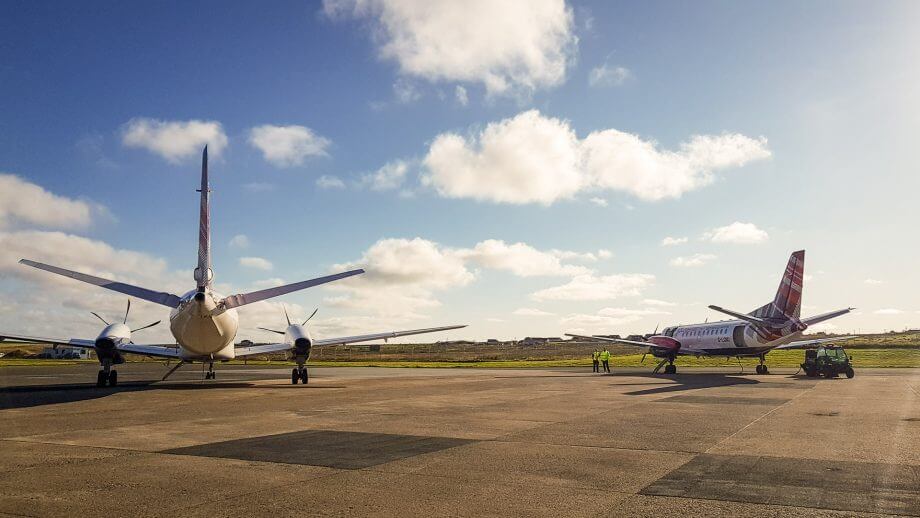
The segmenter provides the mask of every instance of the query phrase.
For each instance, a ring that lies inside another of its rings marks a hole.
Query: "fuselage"
[[[739,320],[727,320],[719,322],[668,327],[661,335],[650,337],[649,342],[655,342],[659,337],[673,340],[680,343],[677,354],[737,356],[758,356],[786,343],[793,341],[801,336],[803,330],[793,327],[792,322],[789,327],[772,330],[767,333],[746,322]]]
[[[201,293],[194,290],[182,295],[180,305],[170,312],[170,330],[180,348],[180,354],[183,358],[196,359],[228,360],[234,358],[234,342],[239,326],[238,315],[235,309],[217,310],[217,301],[222,300],[222,296],[209,290]]]

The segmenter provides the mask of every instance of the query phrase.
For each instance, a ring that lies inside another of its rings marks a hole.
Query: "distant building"
[[[559,337],[525,337],[523,340],[519,341],[519,345],[527,346],[544,345],[550,342],[561,342],[564,340]]]
[[[58,359],[91,359],[91,352],[89,349],[68,347],[49,347],[44,349],[40,356],[41,358]]]

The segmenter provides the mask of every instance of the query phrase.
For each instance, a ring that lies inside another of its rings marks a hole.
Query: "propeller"
[[[159,320],[152,323],[135,329],[131,329],[131,333],[141,330],[149,328],[158,325],[163,321]],[[126,324],[127,322],[130,311],[131,303],[130,299],[128,299],[126,310],[123,320],[123,324]],[[91,311],[90,313],[100,320],[107,326],[112,325],[97,313]]]
[[[306,325],[316,314],[318,312],[318,308],[316,308],[312,314],[304,321],[302,325]]]

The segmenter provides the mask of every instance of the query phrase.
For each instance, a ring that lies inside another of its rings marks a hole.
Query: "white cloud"
[[[880,280],[872,278],[868,278],[864,280],[864,283],[868,285],[880,285],[885,283],[885,281]]]
[[[477,243],[473,249],[461,251],[461,256],[486,268],[509,271],[520,277],[582,275],[591,272],[586,267],[561,264],[560,255],[571,257],[580,255],[573,252],[555,251],[557,253],[540,251],[522,242],[508,244],[503,241],[491,239]]]
[[[300,165],[310,156],[328,156],[327,149],[331,144],[330,140],[317,134],[309,128],[297,125],[282,126],[268,125],[261,125],[250,129],[248,142],[254,147],[261,151],[265,160],[277,167],[288,167]]]
[[[589,199],[589,201],[594,204],[601,207],[605,207],[609,205],[606,199],[597,197],[593,197]]]
[[[584,186],[577,137],[566,121],[543,117],[538,111],[532,110],[496,123],[490,123],[480,134],[467,138],[455,133],[440,134],[434,139],[423,162],[428,172],[422,176],[423,183],[434,187],[441,196],[453,198],[471,198],[482,201],[519,204],[532,203],[550,204],[560,199],[569,199]]]
[[[632,73],[626,68],[619,66],[611,66],[606,63],[594,68],[589,72],[589,85],[592,87],[606,87],[619,86],[623,84],[632,77]]]
[[[670,236],[666,236],[661,242],[661,246],[674,246],[687,243],[689,239],[686,237],[681,237],[675,238]]]
[[[316,186],[323,189],[343,189],[346,187],[344,182],[339,178],[335,176],[331,175],[323,175],[316,179]]]
[[[540,290],[532,294],[531,298],[538,301],[553,300],[583,301],[600,300],[610,300],[621,297],[640,295],[642,290],[651,285],[655,279],[654,275],[646,274],[623,274],[600,276],[590,274],[577,276],[565,284]]]
[[[409,170],[409,162],[402,160],[394,160],[384,165],[374,173],[363,176],[361,180],[361,184],[370,186],[371,189],[379,191],[397,189],[403,184]]]
[[[467,106],[469,101],[467,90],[463,86],[457,85],[455,89],[455,97],[458,103],[462,106]]]
[[[442,196],[452,198],[470,198],[482,201],[517,204],[538,203],[545,205],[571,198],[580,191],[612,190],[625,192],[647,201],[681,197],[683,193],[705,186],[714,180],[712,171],[770,157],[765,138],[755,139],[735,134],[716,136],[694,136],[676,152],[658,149],[657,143],[612,129],[597,131],[580,140],[567,121],[544,116],[536,110],[529,110],[510,118],[488,124],[482,131],[466,136],[451,132],[440,134],[433,140],[423,161],[426,170],[422,177],[423,184],[431,186]]]
[[[646,306],[665,307],[672,307],[677,305],[676,303],[655,299],[643,299],[642,304]]]
[[[147,118],[133,118],[121,128],[122,142],[125,146],[145,149],[159,155],[171,163],[178,163],[185,159],[198,156],[204,146],[208,145],[210,156],[219,156],[227,145],[228,141],[221,124],[216,121],[191,120],[185,121],[164,121]]]
[[[561,84],[565,80],[566,68],[574,57],[577,41],[573,33],[573,14],[563,0],[507,0],[500,2],[473,0],[461,2],[428,2],[424,0],[324,0],[324,11],[329,17],[342,18],[372,19],[374,23],[374,35],[381,58],[396,61],[402,75],[420,78],[432,82],[446,81],[453,82],[482,83],[489,95],[529,93],[537,89]]]
[[[702,266],[717,258],[715,255],[709,254],[698,253],[691,256],[683,257],[685,256],[676,257],[670,261],[671,266],[684,267],[697,267]]]
[[[872,312],[877,315],[899,315],[905,313],[903,310],[894,308],[886,308],[882,309],[879,309]]]
[[[233,248],[244,249],[249,247],[250,243],[249,239],[246,235],[242,234],[238,234],[233,237],[229,242],[229,246]]]
[[[520,308],[512,312],[515,316],[536,317],[541,317],[552,316],[555,314],[553,313],[534,308]]]
[[[756,244],[764,242],[769,238],[768,233],[751,223],[736,222],[729,225],[712,229],[703,235],[703,239],[716,243],[751,244]]]
[[[24,225],[62,229],[76,229],[88,227],[92,221],[93,208],[89,203],[68,198],[50,193],[40,186],[13,175],[0,173],[0,229],[9,228]]]
[[[583,329],[602,328],[612,329],[617,326],[639,321],[648,316],[661,316],[670,314],[669,312],[653,309],[633,309],[620,307],[616,308],[607,307],[600,310],[595,314],[571,314],[560,319],[560,323],[566,326]]]
[[[393,92],[398,103],[405,104],[409,104],[414,102],[421,98],[421,93],[418,89],[415,84],[403,78],[399,78],[393,85]]]
[[[598,258],[603,259],[607,259],[612,258],[613,254],[610,250],[604,249],[600,249],[597,253]]]
[[[271,262],[263,258],[259,257],[241,257],[239,260],[239,264],[244,267],[267,271],[271,270],[273,266]]]

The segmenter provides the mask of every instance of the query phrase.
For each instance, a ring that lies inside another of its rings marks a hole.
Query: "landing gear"
[[[675,365],[672,363],[669,364],[664,367],[664,373],[670,375],[676,374],[677,370]]]
[[[676,374],[677,370],[674,364],[675,358],[674,356],[670,356],[661,360],[658,364],[653,371],[653,374],[657,374],[663,366],[664,368],[664,374],[669,375]],[[667,363],[667,365],[664,364]]]
[[[96,386],[99,387],[105,387],[107,384],[112,387],[117,386],[117,371],[111,369],[112,361],[105,361],[102,365],[102,369],[98,372]]]
[[[769,374],[769,372],[768,368],[765,364],[765,356],[761,354],[760,358],[760,362],[761,363],[756,366],[756,373],[760,375],[764,375]]]
[[[309,379],[308,370],[305,365],[306,358],[302,361],[298,361],[298,365],[292,371],[291,376],[291,380],[292,384],[297,384],[299,381],[305,385],[308,384]]]
[[[213,363],[209,363],[209,369],[207,373],[205,375],[205,379],[216,379],[216,373],[214,369]]]

